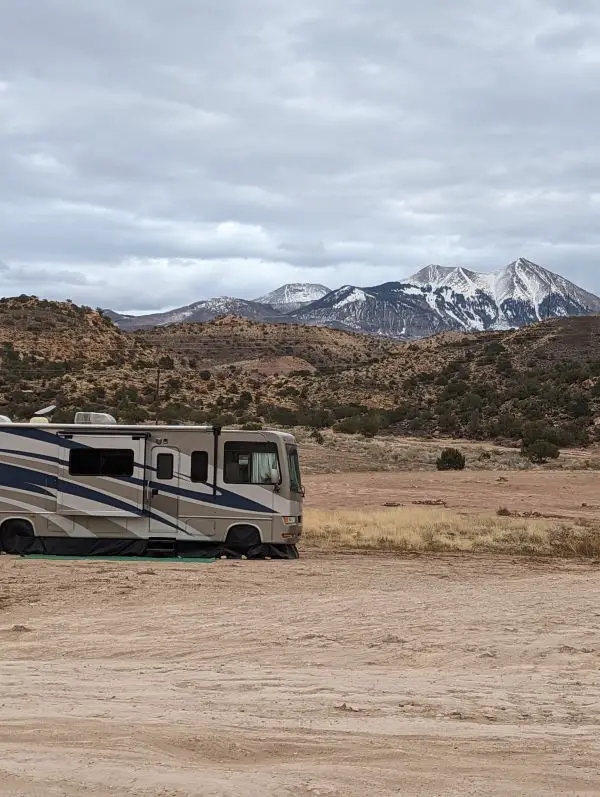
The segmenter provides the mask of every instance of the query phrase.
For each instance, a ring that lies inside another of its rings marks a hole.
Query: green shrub
[[[439,471],[458,470],[464,470],[466,463],[465,457],[458,449],[452,448],[448,448],[443,450],[436,463],[437,469]]]
[[[555,444],[545,440],[539,440],[523,446],[521,454],[533,463],[538,464],[543,464],[552,459],[557,460],[560,455],[560,449]]]
[[[523,447],[526,448],[541,440],[556,443],[556,431],[553,427],[549,427],[544,421],[534,421],[524,424],[522,431],[522,437]]]
[[[335,424],[334,430],[350,434],[362,434],[367,437],[374,437],[377,433],[385,424],[381,416],[375,412],[367,414],[349,417],[342,420]]]

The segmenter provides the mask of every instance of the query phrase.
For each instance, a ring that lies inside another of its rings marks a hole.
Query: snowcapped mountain
[[[481,273],[466,269],[429,265],[402,282],[391,282],[371,287],[344,286],[331,292],[323,285],[288,284],[254,301],[225,297],[203,301],[167,312],[138,316],[125,316],[109,310],[105,313],[122,328],[127,330],[184,322],[204,322],[223,315],[236,315],[259,321],[327,326],[400,339],[413,339],[451,330],[468,331],[517,328],[546,318],[600,313],[600,298],[580,288],[566,279],[522,258],[497,271]]]
[[[368,288],[359,288],[348,284],[317,301],[289,315],[295,322],[313,325],[334,326],[354,331],[396,338],[413,337],[420,337],[442,331],[450,328],[444,318],[433,313],[427,301],[424,290],[408,284],[398,283],[388,283]]]
[[[538,319],[546,317],[548,308],[544,307],[550,296],[558,296],[600,312],[600,299],[578,287],[564,278],[528,260],[521,258],[498,271],[487,273],[478,273],[462,268],[446,268],[438,266],[428,266],[410,278],[408,282],[435,290],[440,289],[448,289],[469,298],[473,297],[479,291],[489,295],[500,308],[506,300],[530,303],[536,310]]]
[[[600,298],[580,288],[573,283],[524,258],[520,258],[499,271],[484,273],[478,273],[460,267],[451,269],[433,266],[423,269],[408,280],[412,284],[418,285],[429,293],[443,295],[445,299],[463,306],[464,317],[459,318],[461,322],[474,329],[507,329],[520,326],[550,317],[587,314],[600,311]],[[471,323],[467,323],[470,315]]]
[[[448,330],[469,331],[516,328],[550,317],[588,314],[600,311],[600,299],[563,278],[525,259],[519,259],[498,272],[480,273],[463,268],[451,268],[434,265],[427,266],[404,282],[389,283],[371,288],[344,287],[292,314],[296,322],[327,325],[334,324],[365,332],[399,338],[417,338]]]
[[[298,283],[289,283],[253,301],[257,303],[267,305],[282,313],[293,312],[299,309],[303,306],[319,300],[324,296],[330,293],[330,289],[320,284]]]
[[[220,297],[194,303],[171,311],[136,316],[128,315],[121,315],[112,311],[105,311],[108,316],[121,328],[127,331],[144,328],[154,327],[186,322],[205,322],[224,315],[235,315],[258,321],[267,321],[271,323],[285,321],[285,317],[269,306],[250,301],[229,297]]]

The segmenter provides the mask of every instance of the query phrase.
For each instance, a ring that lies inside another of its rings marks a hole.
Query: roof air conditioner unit
[[[111,415],[107,413],[91,412],[76,412],[74,419],[74,424],[99,425],[111,425],[117,423],[116,419]]]
[[[9,417],[4,415],[0,415],[0,424],[8,424],[12,423],[12,421]]]

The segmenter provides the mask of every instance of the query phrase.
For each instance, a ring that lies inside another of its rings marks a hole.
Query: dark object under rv
[[[297,545],[275,545],[270,543],[258,542],[252,538],[231,540],[226,542],[184,541],[168,538],[134,539],[85,538],[67,537],[44,537],[34,536],[30,525],[23,521],[14,521],[4,529],[0,541],[0,553],[4,553],[23,556],[43,554],[55,556],[117,556],[182,558],[275,559],[299,559]]]

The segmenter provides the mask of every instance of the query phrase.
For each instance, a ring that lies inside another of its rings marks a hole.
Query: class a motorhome
[[[0,552],[15,554],[155,556],[207,557],[298,558],[297,545],[302,532],[302,487],[297,445],[292,434],[273,430],[248,431],[210,426],[122,425],[104,413],[76,413],[73,424],[51,424],[42,412],[28,423],[11,423],[9,418],[0,415]]]

